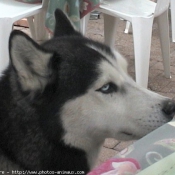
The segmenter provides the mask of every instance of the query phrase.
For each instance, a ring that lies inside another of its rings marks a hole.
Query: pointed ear
[[[66,36],[70,35],[68,36],[73,35],[77,35],[81,36],[81,34],[77,31],[76,30],[72,23],[71,22],[68,18],[66,14],[61,10],[60,9],[56,9],[55,14],[55,18],[56,22],[55,26],[54,37]]]
[[[9,41],[9,49],[11,61],[14,68],[18,76],[19,81],[23,90],[25,91],[38,90],[43,90],[48,82],[50,76],[52,72],[51,68],[49,66],[50,60],[53,54],[46,51],[42,49],[42,47],[36,43],[27,35],[22,32],[16,30],[11,33]]]

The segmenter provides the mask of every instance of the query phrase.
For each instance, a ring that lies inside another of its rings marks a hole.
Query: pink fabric
[[[87,174],[88,175],[119,175],[123,175],[127,173],[129,174],[133,174],[133,175],[140,171],[140,166],[138,162],[134,159],[130,158],[114,158],[110,159],[104,163]]]

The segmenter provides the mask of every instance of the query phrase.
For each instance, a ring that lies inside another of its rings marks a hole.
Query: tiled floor
[[[170,79],[165,78],[164,75],[162,62],[160,46],[158,34],[157,26],[155,23],[154,26],[152,40],[151,55],[150,64],[149,81],[148,88],[158,93],[168,97],[175,98],[175,44],[171,42],[171,66],[172,78]],[[123,33],[125,26],[125,21],[120,20],[119,25],[117,29],[115,47],[117,50],[125,56],[129,64],[128,69],[130,75],[134,78],[135,74],[134,62],[134,58],[133,43],[132,34],[125,34]],[[99,156],[99,158],[97,164],[99,164],[109,158],[113,156],[123,149],[129,145],[133,143],[133,141],[125,142],[121,142],[117,140],[111,139],[106,139],[106,140]],[[89,22],[87,31],[86,36],[95,40],[102,41],[102,43],[104,38],[103,31],[103,18],[102,18],[98,20],[92,20]],[[17,28],[24,31],[25,32],[29,33],[28,29],[22,28]]]

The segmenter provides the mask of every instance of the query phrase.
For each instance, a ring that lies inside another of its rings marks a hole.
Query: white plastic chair
[[[148,81],[149,66],[150,54],[151,43],[152,31],[153,21],[156,16],[157,20],[160,34],[161,46],[165,75],[168,78],[170,78],[170,48],[169,33],[168,12],[169,4],[169,0],[160,0],[156,3],[149,0],[102,0],[102,4],[98,10],[104,14],[104,29],[105,43],[108,45],[113,47],[114,45],[116,33],[117,18],[122,18],[132,23],[133,31],[134,46],[135,54],[135,62],[136,78],[136,82],[143,87],[147,87]],[[83,34],[86,29],[81,28]],[[82,20],[86,20],[85,16]],[[85,24],[85,22],[81,22]]]
[[[32,36],[35,40],[36,39],[42,38],[45,32],[44,27],[44,20],[45,16],[44,14],[46,11],[48,0],[43,0],[42,4],[30,4],[14,1],[16,0],[0,0],[0,76],[3,69],[4,70],[7,66],[9,62],[8,43],[9,38],[12,27],[14,22],[19,20],[23,18],[27,18],[29,23],[29,27],[31,31]],[[33,19],[35,15],[35,20],[33,20]]]
[[[172,42],[175,42],[175,0],[170,0],[170,4],[171,8],[170,7],[171,17],[171,22],[172,36]],[[131,33],[131,23],[127,21],[126,26],[124,33]],[[157,0],[154,1],[156,2]]]
[[[172,35],[172,41],[175,42],[175,0],[171,0],[170,2],[171,6],[171,21]]]
[[[109,0],[104,2],[100,6],[100,11],[104,13],[104,21],[105,39],[105,43],[111,46],[114,46],[115,38],[116,26],[117,22],[116,17],[120,17],[132,23],[134,43],[135,57],[136,81],[140,85],[147,88],[148,80],[149,67],[150,53],[151,43],[152,31],[153,21],[156,16],[159,28],[161,47],[163,58],[164,68],[166,77],[170,79],[170,52],[169,29],[168,16],[169,0],[160,0],[156,3],[148,0]]]

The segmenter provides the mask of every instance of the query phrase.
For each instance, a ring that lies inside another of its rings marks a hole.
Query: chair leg
[[[45,21],[46,11],[41,11],[40,13],[34,16],[34,24],[36,35],[36,41],[42,42],[48,39],[49,37],[47,30],[45,28]]]
[[[106,44],[111,47],[114,47],[115,43],[116,34],[116,30],[118,18],[114,17],[110,15],[105,14],[103,15],[104,17],[104,36],[105,40],[104,38],[105,42],[104,40],[105,44]]]
[[[124,33],[128,33],[126,34],[131,33],[132,33],[132,31],[131,22],[127,21],[126,23],[126,27]]]
[[[88,22],[90,18],[90,13],[89,13],[83,17],[80,21],[80,32],[84,35],[85,35],[88,23]]]
[[[149,18],[133,18],[132,24],[133,30],[134,45],[135,57],[135,64],[136,80],[137,84],[143,87],[147,88],[148,84],[149,65],[150,57],[151,41],[152,33],[153,17]]]
[[[8,66],[9,62],[9,48],[8,50],[9,44],[9,39],[10,33],[12,30],[12,22],[8,19],[1,19],[0,22],[0,39],[1,37],[0,42],[0,75],[2,75],[2,71]]]
[[[28,22],[31,33],[33,39],[40,42],[43,41],[47,40],[49,37],[49,35],[45,28],[45,21],[46,11],[44,10],[40,12],[40,13],[30,17],[27,17]]]
[[[172,34],[172,41],[175,42],[175,0],[171,0],[171,20]]]
[[[157,17],[158,26],[159,30],[160,37],[161,47],[163,62],[164,67],[165,77],[169,78],[171,77],[170,68],[170,47],[169,30],[169,26],[168,15],[168,11],[165,11],[164,13]]]
[[[36,35],[34,23],[34,16],[29,16],[31,17],[27,17],[27,22],[28,20],[29,27],[31,34],[32,37],[35,41],[36,39]]]

